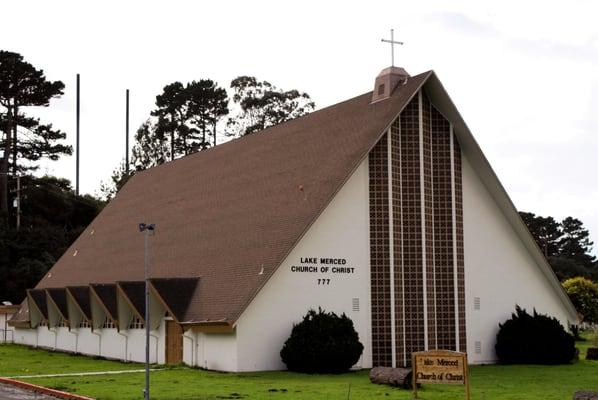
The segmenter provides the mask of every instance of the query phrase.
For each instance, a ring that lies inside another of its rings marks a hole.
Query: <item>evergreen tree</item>
[[[572,217],[566,217],[561,223],[563,234],[558,243],[559,247],[560,255],[566,257],[575,261],[587,268],[593,267],[596,260],[596,258],[590,254],[593,243],[589,238],[589,231],[585,228],[580,220]]]
[[[562,235],[562,231],[559,223],[555,221],[553,217],[547,217],[537,216],[533,213],[525,212],[519,212],[520,215],[526,224],[536,242],[546,257],[550,257],[559,255],[559,239]]]
[[[538,245],[542,250],[556,274],[561,281],[578,276],[582,276],[591,279],[598,279],[598,266],[595,258],[591,253],[593,243],[589,240],[589,232],[580,220],[572,217],[567,217],[559,223],[552,217],[545,217],[526,212],[519,212],[521,217]]]
[[[186,94],[183,84],[177,81],[168,85],[163,88],[163,93],[156,97],[156,109],[150,113],[152,116],[157,118],[153,132],[156,142],[168,142],[170,147],[170,160],[174,159],[176,155],[180,152],[180,144],[183,143],[183,148],[188,132],[188,127],[186,124],[188,118]]]
[[[194,81],[187,84],[186,88],[188,103],[188,113],[189,119],[193,127],[192,130],[193,134],[191,138],[195,140],[194,146],[204,149],[211,145],[207,137],[211,132],[213,139],[212,145],[216,146],[216,127],[219,119],[228,114],[228,99],[226,91],[211,80],[205,79],[206,80]]]
[[[99,212],[104,204],[89,195],[81,196],[75,195],[68,180],[49,176],[40,177],[22,176],[22,187],[21,226],[18,231],[12,227],[0,226],[0,290],[1,300],[9,300],[16,304],[25,298],[26,289],[34,287],[52,265],[61,257],[68,247],[81,233]]]
[[[2,132],[0,139],[0,144],[3,150],[3,156],[0,160],[0,212],[5,218],[8,214],[8,193],[9,189],[8,180],[9,172],[14,176],[19,172],[26,169],[35,168],[35,165],[26,166],[19,163],[21,159],[36,161],[43,157],[56,159],[62,154],[70,154],[73,149],[55,142],[66,137],[64,133],[54,129],[48,124],[41,124],[38,119],[27,117],[23,112],[24,108],[34,106],[47,107],[51,99],[59,97],[63,94],[64,84],[59,81],[49,81],[45,76],[43,70],[39,70],[24,60],[20,54],[7,51],[0,51],[0,125]]]
[[[189,154],[195,151],[210,147],[209,134],[215,135],[218,120],[228,113],[228,100],[226,92],[210,79],[204,79],[197,81],[193,81],[185,85],[179,82],[175,82],[164,87],[163,93],[156,97],[156,109],[150,113],[155,118],[155,122],[149,123],[144,128],[147,151],[158,150],[157,154],[140,157],[143,158],[148,157],[161,163],[164,145],[169,145],[169,160]],[[150,140],[155,143],[148,146]]]

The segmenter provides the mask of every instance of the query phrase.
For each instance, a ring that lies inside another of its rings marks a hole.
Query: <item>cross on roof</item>
[[[389,43],[390,43],[391,47],[391,66],[395,67],[394,66],[394,46],[395,44],[399,45],[403,45],[404,43],[399,41],[395,41],[394,38],[394,29],[391,29],[391,36],[390,40],[384,39],[382,39],[382,42]]]

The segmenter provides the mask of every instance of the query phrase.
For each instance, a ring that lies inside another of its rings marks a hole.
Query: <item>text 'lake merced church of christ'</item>
[[[134,175],[26,298],[12,322],[15,342],[129,361],[144,361],[144,324],[151,325],[151,362],[185,364],[223,371],[251,371],[285,369],[279,353],[292,328],[311,308],[344,313],[352,319],[365,349],[355,368],[409,365],[411,352],[438,348],[467,352],[470,363],[495,362],[494,344],[499,322],[506,320],[518,305],[557,317],[565,327],[577,321],[576,312],[459,113],[433,71],[411,76],[403,68],[389,67],[376,77],[373,91],[251,135],[188,156]],[[154,222],[157,228],[151,240],[151,264],[150,321],[144,321],[144,237],[137,228],[140,222]]]

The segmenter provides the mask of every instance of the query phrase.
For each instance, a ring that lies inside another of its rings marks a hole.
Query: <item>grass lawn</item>
[[[380,399],[411,399],[411,392],[369,383],[368,370],[338,375],[307,375],[283,372],[246,373],[236,374],[212,372],[186,368],[168,369],[152,372],[152,399],[161,400],[278,399],[294,400],[305,399],[324,400],[349,399],[357,400]],[[529,399],[533,400],[570,399],[576,390],[598,390],[598,361],[585,361],[585,350],[592,342],[578,342],[582,359],[572,365],[552,366],[496,366],[471,366],[472,399],[487,400],[511,400]],[[138,364],[129,364],[54,353],[17,346],[0,345],[0,375],[6,376],[27,374],[41,373],[45,374],[89,371],[137,369],[142,367]],[[25,380],[33,383],[94,397],[104,400],[140,399],[144,380],[142,372],[119,375],[49,378],[30,378]],[[419,392],[419,398],[427,400],[463,398],[463,387],[426,385]]]
[[[11,376],[70,373],[121,370],[142,369],[143,365],[138,364],[117,362],[100,359],[95,359],[91,357],[75,356],[63,353],[40,350],[29,347],[9,344],[2,344],[0,347],[0,376]]]

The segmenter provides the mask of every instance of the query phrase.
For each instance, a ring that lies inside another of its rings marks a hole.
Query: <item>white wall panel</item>
[[[534,260],[479,178],[466,158],[463,158],[463,187],[466,312],[467,346],[469,362],[482,363],[497,361],[494,348],[499,324],[509,318],[517,304],[531,312],[535,308],[538,312],[551,315],[559,319],[564,326],[568,327],[567,310],[546,276]]]
[[[238,369],[242,371],[286,369],[279,353],[294,324],[300,321],[310,308],[316,309],[320,308],[340,314],[346,313],[353,321],[365,350],[355,367],[371,367],[370,263],[369,224],[369,196],[368,163],[366,158],[328,206],[262,289],[237,322],[238,354]],[[302,262],[301,258],[334,258],[346,260],[346,265],[315,264]],[[293,266],[312,266],[318,268],[318,272],[292,272]],[[352,273],[331,273],[333,267],[355,268]],[[359,311],[353,311],[353,299],[359,299]],[[320,272],[320,267],[330,267],[327,273]]]

